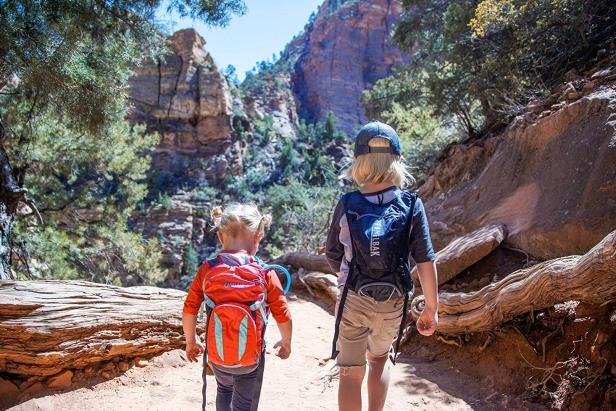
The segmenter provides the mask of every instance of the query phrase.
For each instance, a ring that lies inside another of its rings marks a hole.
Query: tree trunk
[[[9,281],[0,281],[0,333],[2,340],[0,347],[0,373],[40,376],[52,375],[66,369],[79,369],[118,357],[128,358],[154,355],[184,346],[181,315],[185,293],[178,290],[143,287],[124,288],[81,281]]]
[[[465,270],[485,257],[501,244],[506,237],[506,228],[501,225],[490,225],[482,228],[458,238],[450,243],[436,255],[436,261],[439,285],[446,283]],[[412,276],[416,287],[420,287],[417,269],[412,270]]]
[[[276,259],[275,263],[285,266],[290,266],[296,269],[302,268],[307,271],[313,271],[331,274],[336,274],[331,268],[328,263],[325,255],[318,255],[296,252],[288,253]]]
[[[3,145],[4,141],[4,128],[0,121],[0,280],[12,278],[10,269],[12,252],[12,227],[17,208],[18,203],[25,198],[25,190],[19,187],[15,180],[9,160]]]
[[[438,331],[445,334],[458,334],[490,330],[502,323],[533,310],[544,309],[566,301],[572,300],[599,305],[616,300],[616,231],[613,231],[591,250],[583,256],[571,256],[554,259],[513,273],[496,283],[489,285],[478,291],[470,293],[444,293],[440,295]],[[413,299],[411,309],[413,318],[417,319],[423,307],[423,295]]]
[[[312,271],[307,273],[304,269],[300,268],[297,274],[297,281],[308,290],[310,294],[314,296],[314,291],[322,292],[327,298],[333,301],[336,301],[339,291],[337,284],[337,278],[335,275],[326,273]]]

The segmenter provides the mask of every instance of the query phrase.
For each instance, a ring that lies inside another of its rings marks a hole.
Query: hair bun
[[[212,219],[217,220],[221,219],[223,214],[222,207],[218,206],[217,206],[213,208],[212,209],[210,213]]]
[[[269,228],[269,227],[271,224],[272,220],[272,216],[270,214],[266,214],[262,216],[261,223],[265,228]]]

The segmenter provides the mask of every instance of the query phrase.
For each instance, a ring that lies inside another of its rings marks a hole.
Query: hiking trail
[[[264,381],[259,409],[264,411],[291,410],[337,410],[337,373],[332,361],[327,359],[330,352],[333,322],[333,305],[321,301],[313,302],[303,294],[293,294],[288,297],[294,321],[293,352],[289,360],[283,361],[273,355],[271,347],[279,335],[274,320],[268,326],[268,348]],[[43,396],[29,400],[10,409],[14,411],[33,410],[95,410],[99,411],[124,410],[200,410],[201,398],[201,364],[187,364],[183,350],[174,350],[152,359],[143,367],[134,367],[118,377],[105,381],[91,381],[80,388],[63,392],[47,391]],[[392,378],[385,410],[447,410],[500,409],[498,402],[493,401],[503,394],[494,393],[489,386],[464,375],[450,364],[446,358],[440,358],[436,355],[428,358],[415,358],[405,352],[392,370]],[[213,410],[216,390],[214,376],[208,376],[208,410]],[[364,409],[367,403],[364,397]]]

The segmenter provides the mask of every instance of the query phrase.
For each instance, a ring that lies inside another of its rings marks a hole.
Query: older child
[[[382,410],[385,403],[389,380],[387,360],[389,351],[394,364],[398,350],[400,338],[406,318],[407,305],[412,289],[410,254],[417,266],[422,289],[426,297],[426,306],[417,323],[418,331],[425,336],[433,334],[436,328],[438,303],[435,258],[424,208],[416,193],[402,190],[412,178],[402,162],[399,139],[395,131],[385,123],[373,122],[363,127],[356,137],[353,163],[345,174],[359,186],[360,190],[345,194],[336,206],[327,241],[327,257],[332,268],[339,273],[339,286],[343,287],[337,303],[336,327],[332,354],[341,370],[338,395],[339,411],[361,411],[361,387],[368,362],[368,411]],[[391,349],[392,341],[398,336],[395,349]]]
[[[215,259],[207,261],[199,268],[185,301],[183,312],[183,326],[186,339],[186,354],[189,361],[196,362],[199,355],[204,353],[203,390],[203,400],[202,409],[205,410],[206,376],[208,356],[217,382],[216,411],[248,411],[257,409],[261,389],[265,359],[264,335],[270,309],[277,323],[282,338],[274,346],[276,350],[275,354],[282,359],[287,359],[291,352],[292,323],[289,309],[279,280],[274,272],[264,270],[255,256],[260,242],[272,218],[268,215],[262,216],[255,205],[232,204],[223,209],[216,207],[211,213],[223,250]],[[205,300],[207,313],[205,348],[196,336],[197,313]]]

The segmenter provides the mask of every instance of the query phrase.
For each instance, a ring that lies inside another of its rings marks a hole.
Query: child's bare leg
[[[365,375],[365,366],[353,366],[351,367],[340,367],[339,377],[340,376],[338,396],[339,411],[361,411],[362,406],[361,391],[362,382]]]
[[[388,389],[389,381],[389,372],[388,355],[377,357],[367,352],[368,364],[368,379],[367,383],[368,393],[368,411],[382,411],[384,407]]]

